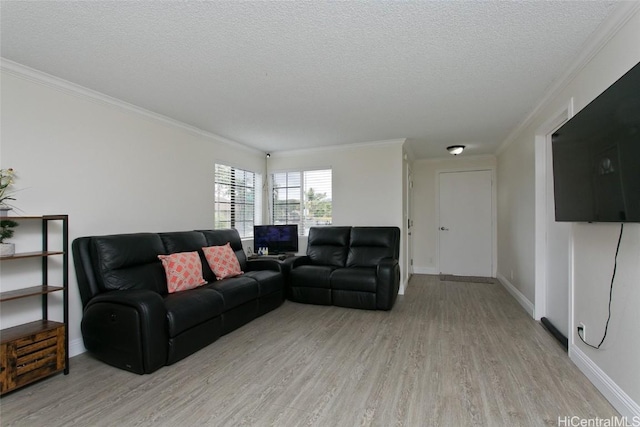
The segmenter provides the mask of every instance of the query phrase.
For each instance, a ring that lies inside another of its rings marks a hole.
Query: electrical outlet
[[[578,326],[578,330],[579,334],[583,337],[581,338],[586,341],[587,337],[586,336],[586,327],[584,323],[583,322],[579,322]]]

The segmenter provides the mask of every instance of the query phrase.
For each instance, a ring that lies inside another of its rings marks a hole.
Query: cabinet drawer
[[[0,358],[0,392],[4,393],[60,371],[64,369],[65,357],[65,326],[61,324],[50,329],[19,337],[2,343]]]

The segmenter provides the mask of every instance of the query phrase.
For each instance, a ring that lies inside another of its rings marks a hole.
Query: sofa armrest
[[[165,365],[167,361],[168,343],[167,321],[166,310],[162,296],[155,292],[147,290],[123,290],[103,293],[91,299],[85,307],[81,326],[85,347],[100,359],[110,364],[139,374],[150,373]]]
[[[310,258],[307,256],[293,256],[287,258],[279,263],[281,263],[285,286],[286,298],[291,299],[292,294],[291,271],[296,267],[303,265],[310,264]]]
[[[247,261],[247,271],[269,270],[281,272],[282,270],[281,265],[279,260],[273,259],[251,259]]]
[[[400,272],[398,260],[391,258],[383,258],[378,264],[376,269],[377,281],[376,304],[378,309],[383,310],[390,310],[393,306],[398,295],[400,279]]]
[[[307,265],[311,263],[310,257],[305,255],[300,256],[295,256],[287,258],[282,262],[283,266],[286,271],[290,271],[295,268],[302,265]]]

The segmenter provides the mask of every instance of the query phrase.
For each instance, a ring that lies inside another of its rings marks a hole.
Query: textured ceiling
[[[263,151],[275,151],[403,138],[408,138],[417,157],[442,157],[448,144],[467,144],[469,149],[465,154],[492,154],[512,130],[519,125],[580,52],[590,35],[615,8],[615,2],[478,1],[452,2],[142,2],[38,2],[0,2],[1,53],[3,57]]]

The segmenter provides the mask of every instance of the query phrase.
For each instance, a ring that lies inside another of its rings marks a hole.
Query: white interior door
[[[492,185],[492,172],[488,170],[481,171],[445,172],[439,173],[439,267],[441,273],[466,276],[492,277],[493,254]]]

